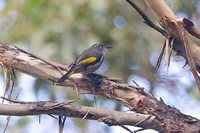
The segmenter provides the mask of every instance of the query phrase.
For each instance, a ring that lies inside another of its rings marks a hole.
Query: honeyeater
[[[74,62],[69,65],[67,73],[62,76],[62,77],[57,80],[57,83],[62,83],[65,79],[69,78],[72,74],[79,73],[81,73],[85,75],[92,73],[98,69],[101,65],[104,59],[106,52],[108,48],[112,48],[109,46],[107,46],[103,44],[94,44],[88,49],[84,51],[83,52],[83,53],[78,56]]]

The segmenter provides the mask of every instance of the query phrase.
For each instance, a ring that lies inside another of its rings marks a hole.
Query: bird
[[[72,75],[76,73],[82,73],[84,75],[90,74],[96,71],[102,64],[104,60],[104,59],[107,49],[112,48],[111,46],[108,46],[104,44],[98,43],[100,44],[95,44],[93,45],[89,48],[84,51],[78,56],[74,62],[69,65],[67,73],[65,73],[62,77],[57,80],[57,83],[61,83],[65,80],[67,79]]]

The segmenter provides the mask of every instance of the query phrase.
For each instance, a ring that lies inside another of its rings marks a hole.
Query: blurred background
[[[145,25],[142,19],[134,9],[124,0],[75,0],[71,1],[61,0],[0,0],[0,42],[11,47],[15,45],[37,55],[60,63],[67,64],[71,63],[81,52],[95,43],[102,43],[114,46],[114,48],[108,51],[104,63],[97,73],[115,78],[121,79],[126,83],[134,85],[133,80],[150,92],[158,99],[161,97],[166,103],[179,109],[184,113],[200,119],[200,93],[197,88],[193,77],[188,66],[184,67],[185,61],[182,57],[172,56],[169,71],[166,70],[163,61],[160,68],[156,70],[155,65],[164,42],[164,37],[154,30]],[[16,71],[17,78],[12,97],[14,99],[20,91],[18,100],[29,101],[62,101],[76,98],[76,93],[73,89],[64,87],[57,87],[50,82],[41,79],[37,79]],[[45,132],[53,133],[58,132],[58,121],[46,115],[42,115],[40,124],[38,116],[15,117],[11,117],[7,131],[7,133],[47,133]],[[104,124],[95,121],[67,118],[65,125],[64,132],[75,133],[128,133],[120,127],[109,127]],[[191,19],[198,28],[198,24],[200,17],[200,0],[186,0],[178,1],[168,0],[167,2],[178,17],[185,17]],[[97,105],[95,105],[93,96],[89,95],[81,95],[80,100],[74,104],[89,106],[96,106],[108,108],[115,110],[126,111],[126,108],[114,102],[97,96]],[[154,13],[148,8],[144,1],[135,1],[145,13],[158,25],[158,20]],[[1,69],[0,82],[0,96],[4,95],[5,83]],[[2,132],[6,124],[6,116],[0,116],[0,132]],[[144,130],[143,132],[153,133],[153,130]],[[133,131],[140,128],[130,127]]]

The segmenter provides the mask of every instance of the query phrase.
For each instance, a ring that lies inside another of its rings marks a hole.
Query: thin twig
[[[10,88],[9,86],[10,91],[8,97],[10,99],[11,99],[14,86],[15,82],[15,76],[14,69],[10,68],[9,73],[10,71],[10,86],[9,84]]]
[[[133,132],[136,133],[144,130],[146,129],[140,128],[142,129],[139,129]]]
[[[135,124],[135,126],[137,126],[143,122],[150,119],[152,116],[151,115],[149,116],[143,120],[142,120]]]
[[[135,133],[132,131],[127,127],[123,125],[119,126],[121,127],[127,131],[131,133]]]
[[[3,133],[6,133],[6,131],[8,127],[9,122],[11,117],[9,115],[6,120],[7,120],[6,125],[4,129]]]
[[[8,95],[8,99],[12,100],[11,99],[11,98],[13,90],[16,77],[14,70],[15,69],[9,68],[8,69],[9,80],[8,78],[7,82],[7,86],[8,84],[8,80],[10,82],[9,85],[9,89],[10,91]],[[6,125],[4,129],[3,133],[5,133],[8,127],[10,119],[11,119],[11,116],[7,116],[7,120]],[[8,91],[8,88],[6,88],[5,92]],[[15,101],[18,97],[18,94],[15,99]]]
[[[167,66],[167,74],[169,71],[169,66],[170,62],[169,64],[170,60],[170,46],[169,48],[170,43],[169,36],[166,40],[166,44],[165,53],[165,64],[164,64],[166,68]]]
[[[87,110],[87,111],[83,118],[81,119],[85,119],[89,113],[89,110]]]
[[[63,133],[64,125],[65,121],[67,117],[65,116],[59,116],[58,122],[59,124],[59,133]]]
[[[140,87],[138,83],[134,80],[132,80],[134,84],[138,87]]]
[[[47,108],[47,110],[51,109],[60,108],[58,107],[63,107],[65,105],[71,104],[72,103],[76,101],[77,100],[71,100],[69,101],[58,103],[55,104],[50,107]]]
[[[4,73],[5,85],[6,83],[4,92],[3,97],[6,97],[6,93],[8,92],[9,85],[10,75],[8,74],[9,72],[9,68],[5,66],[3,68],[4,72],[3,75]],[[4,99],[3,98],[2,103],[4,103]],[[9,75],[9,76],[8,77],[8,75]]]
[[[170,63],[170,59],[172,55],[172,53],[173,49],[172,51],[174,44],[174,39],[175,41],[174,37],[170,42],[170,51],[168,61],[168,68],[169,70]]]
[[[12,100],[2,96],[0,96],[0,98],[13,103],[25,104],[30,103],[34,103],[32,102],[28,102],[20,101]]]
[[[160,67],[161,61],[164,54],[164,53],[166,46],[166,41],[165,39],[164,44],[162,50],[157,61],[156,66],[158,69]]]
[[[55,119],[59,119],[58,118],[50,114],[48,114],[49,116]]]
[[[188,63],[191,68],[192,73],[196,81],[198,89],[200,90],[200,77],[198,75],[197,68],[194,60],[192,56],[190,47],[188,41],[188,40],[185,35],[185,33],[180,35],[183,35],[181,36],[182,38],[182,42],[184,46],[185,50]]]
[[[38,56],[24,50],[16,46],[15,47],[16,49],[31,56],[32,57],[33,57],[42,61],[51,66],[55,68],[62,74],[63,74],[61,69],[66,70],[67,67],[61,64],[55,63],[53,62]]]
[[[167,36],[167,32],[165,31],[161,28],[154,24],[145,14],[133,1],[129,0],[126,1],[139,13],[144,20],[145,25],[146,24],[160,33],[164,36]]]
[[[77,86],[75,82],[74,83],[74,87],[76,92],[76,96],[78,100],[80,97],[79,91]]]
[[[37,116],[39,117],[38,120],[40,125],[41,121],[41,115]]]

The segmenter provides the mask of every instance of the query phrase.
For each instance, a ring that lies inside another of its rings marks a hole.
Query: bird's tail
[[[74,75],[75,70],[73,70],[73,66],[69,71],[56,81],[58,82],[56,83],[61,83],[68,78],[69,78],[69,75],[70,77],[73,73]]]
[[[56,83],[60,83],[59,84],[63,82],[64,80],[68,78],[68,75],[66,74],[64,75],[56,81],[58,82]]]

